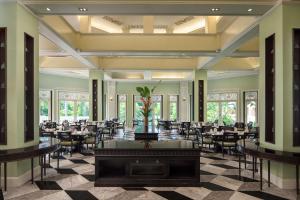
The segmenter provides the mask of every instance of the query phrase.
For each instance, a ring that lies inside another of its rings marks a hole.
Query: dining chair
[[[238,131],[244,131],[245,129],[245,123],[243,122],[236,122],[234,126],[236,128],[237,128]]]
[[[230,126],[219,126],[218,131],[222,131],[223,129],[224,132],[229,131],[234,131],[234,127]]]
[[[182,122],[181,125],[181,134],[185,135],[185,137],[188,137],[190,129],[191,123],[189,122]]]
[[[122,129],[124,133],[125,129],[125,120],[121,123],[117,123],[115,127],[116,130],[121,129]]]
[[[88,125],[84,128],[89,132],[87,135],[85,135],[83,142],[84,145],[85,143],[87,150],[89,149],[89,145],[93,145],[92,146],[93,149],[94,145],[96,145],[96,139],[97,125]]]
[[[216,142],[221,146],[222,150],[222,154],[224,158],[224,150],[227,149],[228,149],[228,153],[230,153],[232,149],[236,150],[237,146],[237,142],[239,138],[238,137],[238,133],[228,132],[224,132],[222,136],[220,141]]]
[[[71,136],[71,131],[62,131],[64,132],[58,131],[57,134],[57,136],[60,141],[60,145],[63,147],[71,148],[70,149],[70,157],[72,157],[72,152],[74,147],[75,147],[79,144],[78,141],[74,141],[72,135]]]
[[[105,126],[100,128],[101,138],[103,140],[105,135],[108,135],[111,140],[113,136],[113,129],[114,123],[111,121],[106,121],[105,124]]]

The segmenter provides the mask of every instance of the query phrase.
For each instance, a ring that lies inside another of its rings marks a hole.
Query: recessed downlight
[[[47,6],[46,11],[50,12],[51,10],[52,9],[48,7]]]
[[[219,8],[212,8],[211,11],[214,12],[219,11]]]
[[[249,7],[248,12],[252,12],[253,10],[254,9],[250,8]]]
[[[86,8],[78,8],[80,12],[85,12],[89,10]]]

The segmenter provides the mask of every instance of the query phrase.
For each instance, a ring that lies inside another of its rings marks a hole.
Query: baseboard
[[[7,187],[18,187],[23,185],[27,182],[31,180],[31,170],[28,171],[21,175],[17,177],[7,177]],[[34,168],[34,177],[36,177],[40,175],[40,166],[38,166]],[[2,184],[4,180],[4,179],[3,175],[2,178]]]
[[[282,189],[296,189],[296,179],[284,179],[280,177],[276,176],[272,174],[270,174],[270,182],[278,187]],[[268,180],[268,174],[267,170],[263,170],[263,178],[266,180]]]

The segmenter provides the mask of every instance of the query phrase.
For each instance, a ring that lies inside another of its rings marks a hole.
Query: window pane
[[[221,117],[224,124],[225,125],[232,125],[236,122],[237,118],[237,102],[222,102],[221,105],[222,111],[222,115]]]
[[[40,113],[40,123],[46,120],[49,120],[50,118],[49,113],[50,115],[50,108],[51,96],[51,92],[48,90],[40,90],[39,93],[39,103],[40,109],[39,107]]]
[[[59,104],[59,117],[60,123],[64,121],[65,120],[71,121],[75,121],[75,116],[74,105],[74,101],[60,101]]]
[[[149,121],[152,121],[156,126],[157,124],[157,120],[161,119],[161,102],[154,102],[151,107],[152,107],[152,112],[150,112]]]
[[[257,115],[257,102],[255,101],[246,101],[246,123],[253,122],[255,125],[257,121],[256,117]]]
[[[40,122],[42,122],[46,120],[49,120],[49,101],[45,99],[40,99]]]
[[[208,102],[207,105],[207,121],[213,123],[218,123],[219,117],[220,113],[219,115],[219,103],[217,102]]]
[[[143,120],[144,118],[141,112],[143,105],[143,103],[139,101],[140,102],[135,102],[134,112],[134,116],[136,120]]]
[[[81,102],[77,102],[77,120],[88,120],[89,118],[89,102],[87,101],[79,101]]]
[[[118,95],[118,104],[119,102],[118,109],[118,115],[119,121],[124,122],[122,121],[126,121],[126,95]]]
[[[171,120],[177,120],[178,112],[178,97],[177,95],[174,95],[170,96],[169,102],[170,102],[169,118]]]

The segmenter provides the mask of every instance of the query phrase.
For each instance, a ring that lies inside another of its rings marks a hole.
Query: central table
[[[135,187],[158,186],[199,186],[200,182],[200,148],[193,148],[192,141],[182,140],[156,141],[140,141],[118,140],[110,140],[108,141],[104,141],[95,151],[95,186],[104,186],[127,187],[131,186]]]
[[[137,126],[135,129],[134,136],[135,134],[135,140],[158,140],[159,129],[154,126]]]

